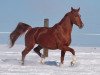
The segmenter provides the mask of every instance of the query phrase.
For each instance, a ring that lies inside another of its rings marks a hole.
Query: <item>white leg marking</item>
[[[40,63],[43,64],[44,64],[44,58],[41,58],[41,59]]]
[[[21,60],[19,63],[21,63],[21,65],[24,65],[24,61]]]
[[[76,56],[74,55],[72,59],[71,65],[73,66],[76,62]]]
[[[44,64],[44,59],[46,58],[42,55],[41,54],[41,59],[40,63]]]

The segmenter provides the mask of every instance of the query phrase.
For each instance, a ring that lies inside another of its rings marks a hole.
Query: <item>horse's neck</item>
[[[65,33],[66,34],[71,34],[73,25],[71,22],[69,17],[67,16],[59,26],[61,26],[63,30]]]
[[[73,24],[72,25],[69,15],[68,17],[68,13],[60,22],[56,24],[51,28],[56,29],[62,28],[61,29],[65,32],[63,33],[67,34],[71,35]]]

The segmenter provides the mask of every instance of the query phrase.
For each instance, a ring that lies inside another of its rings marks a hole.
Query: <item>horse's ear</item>
[[[78,9],[78,13],[80,10],[80,6]]]
[[[73,7],[71,7],[71,10],[73,10]]]

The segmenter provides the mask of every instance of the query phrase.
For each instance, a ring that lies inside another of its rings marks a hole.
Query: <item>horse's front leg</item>
[[[74,54],[71,62],[71,67],[72,65],[73,67],[76,62],[76,56]]]
[[[69,47],[68,47],[67,51],[70,51],[71,52],[73,56],[72,57],[71,66],[73,66],[76,62],[76,57],[74,49],[73,49]]]
[[[66,51],[70,51],[72,53],[73,57],[72,56],[71,66],[73,66],[76,62],[76,58],[74,49],[71,48],[66,46],[65,47],[64,46],[62,50],[61,48],[61,64],[60,64],[61,66],[64,62],[64,58],[65,54]]]
[[[61,50],[61,60],[60,58],[61,61],[59,66],[62,66],[64,62],[64,58],[65,54],[66,51]]]

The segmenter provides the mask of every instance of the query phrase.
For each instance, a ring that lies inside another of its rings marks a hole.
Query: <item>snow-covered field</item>
[[[60,61],[60,51],[58,50],[53,51],[49,51],[49,57],[45,59],[45,63],[43,64],[40,63],[40,57],[36,54],[33,52],[33,50],[27,55],[25,60],[25,64],[23,67],[20,62],[21,58],[21,53],[24,47],[23,45],[15,45],[13,48],[9,49],[7,45],[0,45],[0,75],[100,75],[100,47],[71,47],[74,48],[76,50],[77,62],[73,67],[71,65],[70,67],[70,63],[72,56],[71,58],[71,53],[69,52],[66,53],[64,65],[61,67],[58,66],[58,65]]]

